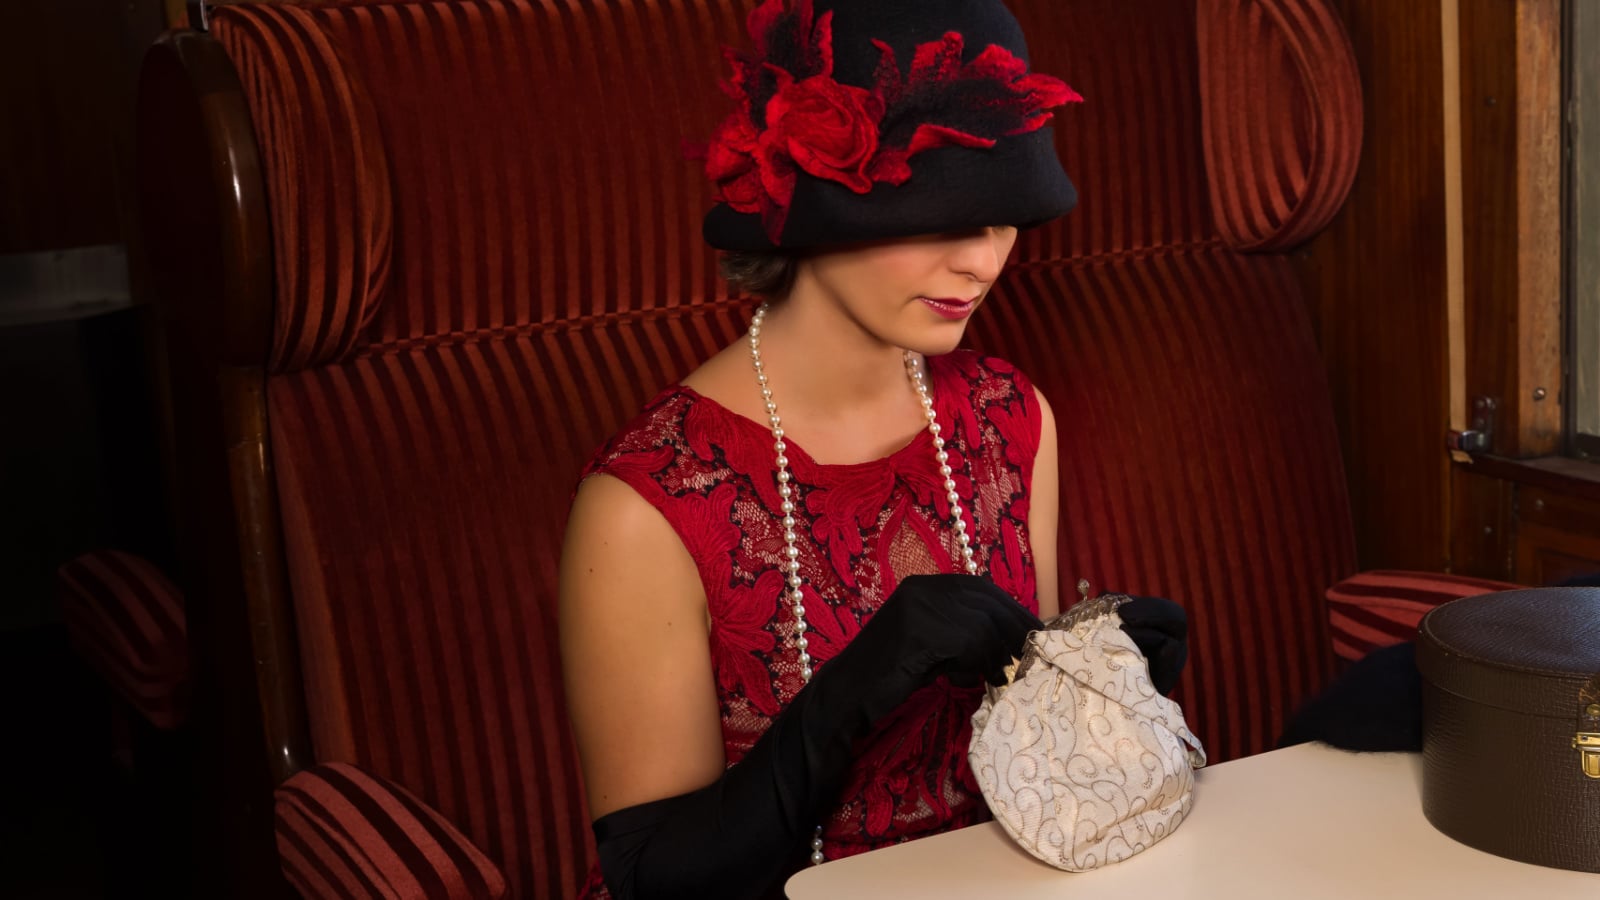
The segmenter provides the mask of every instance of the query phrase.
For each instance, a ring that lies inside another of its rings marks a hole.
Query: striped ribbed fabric
[[[62,613],[70,641],[78,655],[97,672],[148,721],[160,729],[176,728],[185,721],[189,707],[188,654],[183,598],[177,587],[152,564],[132,554],[110,549],[83,554],[57,569]]]
[[[559,538],[576,473],[597,443],[647,400],[665,372],[683,372],[740,332],[744,314],[725,305],[702,308],[691,318],[671,310],[576,329],[554,328],[529,336],[397,350],[274,379],[270,389],[274,444],[318,757],[353,760],[414,790],[444,813],[503,868],[516,896],[569,896],[587,870],[590,837],[560,683],[555,601]]]
[[[1081,188],[1081,206],[1066,221],[1020,240],[1010,272],[972,328],[974,344],[1029,371],[1056,409],[1061,449],[1060,572],[1064,586],[1086,577],[1096,587],[1172,597],[1190,610],[1192,656],[1177,698],[1210,753],[1223,760],[1271,748],[1288,715],[1332,674],[1324,590],[1356,570],[1347,491],[1324,371],[1300,289],[1285,258],[1237,253],[1214,229],[1210,214],[1194,3],[1083,2],[1015,4],[1038,69],[1063,73],[1087,98],[1057,130],[1064,163]],[[1252,126],[1268,133],[1276,123],[1263,118]]]
[[[1332,586],[1327,592],[1330,611],[1334,652],[1343,661],[1355,661],[1375,649],[1413,640],[1422,617],[1431,609],[1456,599],[1501,591],[1521,589],[1523,585],[1456,575],[1396,570],[1375,570],[1361,573]]]
[[[317,756],[354,762],[418,793],[500,866],[512,897],[570,897],[588,871],[593,849],[561,686],[554,617],[557,556],[569,495],[586,458],[660,387],[687,372],[741,331],[748,311],[720,295],[713,255],[698,235],[710,192],[698,165],[682,158],[683,141],[703,140],[723,114],[720,46],[738,41],[748,4],[737,0],[474,0],[430,3],[357,1],[321,6],[260,5],[218,9],[212,29],[236,58],[265,149],[276,229],[318,224],[281,225],[284,203],[304,219],[346,219],[338,201],[314,200],[301,183],[340,186],[353,164],[339,144],[355,126],[315,123],[348,94],[369,100],[392,190],[392,266],[383,280],[331,273],[360,258],[347,248],[302,247],[298,264],[316,270],[289,278],[280,259],[279,337],[269,389],[273,447]],[[382,288],[354,345],[345,342],[362,292]]]
[[[440,815],[409,792],[348,764],[323,764],[298,773],[276,789],[275,810],[277,844],[286,877],[307,900],[495,900],[506,896],[506,881],[496,867]]]
[[[1031,372],[1056,411],[1061,451],[1060,570],[1064,586],[1086,577],[1096,588],[1170,597],[1190,611],[1191,658],[1177,697],[1209,753],[1221,761],[1269,749],[1290,713],[1332,673],[1324,588],[1355,570],[1353,535],[1336,431],[1312,332],[1286,261],[1273,257],[1245,257],[1216,244],[1021,267],[974,325],[976,342]]]
[[[271,212],[277,301],[269,367],[280,372],[336,360],[348,352],[379,305],[386,283],[392,242],[390,177],[378,122],[361,77],[347,69],[336,40],[319,25],[317,15],[293,6],[244,5],[220,9],[211,32],[228,50],[243,85],[260,147]]]
[[[1142,0],[1138,3],[1103,0],[1030,0],[1007,3],[1024,28],[1035,69],[1062,77],[1085,97],[1085,102],[1059,112],[1053,126],[1061,159],[1080,192],[1078,207],[1058,223],[1023,233],[1014,252],[1018,261],[1089,259],[1203,242],[1215,236],[1199,148],[1201,130],[1193,0]]]
[[[699,164],[683,159],[684,141],[703,141],[726,110],[716,85],[722,72],[720,46],[741,39],[746,6],[741,0],[642,2],[609,0],[471,0],[432,3],[357,0],[305,11],[278,5],[220,9],[215,32],[245,31],[283,41],[302,20],[321,35],[299,37],[295,47],[326,41],[342,62],[348,83],[363,82],[375,109],[393,184],[393,266],[376,320],[362,337],[371,352],[433,340],[483,339],[638,311],[694,304],[718,292],[713,254],[698,235],[711,192]],[[256,65],[297,70],[312,64],[311,50],[287,50],[256,36],[249,47],[237,36],[224,42],[258,55]],[[264,92],[251,103],[259,118],[288,115],[275,110],[288,99],[262,78]],[[292,318],[320,322],[329,318],[312,299],[280,290],[280,301],[304,307]]]
[[[1239,250],[1272,251],[1293,248],[1322,229],[1342,205],[1355,176],[1363,132],[1361,89],[1355,56],[1338,11],[1326,0],[1207,0],[1198,4],[1199,67],[1207,173],[1217,228],[1223,238]]]

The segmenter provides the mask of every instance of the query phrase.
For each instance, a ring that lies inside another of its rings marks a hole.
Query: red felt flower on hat
[[[732,72],[722,86],[739,107],[718,126],[704,152],[707,175],[715,185],[714,200],[743,213],[760,214],[770,240],[778,245],[801,172],[837,183],[863,195],[879,183],[901,185],[911,177],[910,160],[923,151],[949,146],[991,148],[1000,138],[1037,130],[1051,118],[1050,108],[1083,99],[1062,81],[1047,75],[1029,73],[1025,61],[994,44],[963,65],[964,40],[958,32],[916,47],[909,74],[903,74],[889,44],[874,41],[881,55],[871,90],[833,80],[832,12],[815,17],[812,0],[767,0],[751,12],[747,24],[755,51],[751,55],[730,50],[724,54]]]
[[[751,12],[747,22],[754,53],[724,52],[732,73],[722,86],[740,107],[719,125],[706,152],[706,172],[716,186],[714,199],[742,213],[759,213],[774,243],[782,232],[800,171],[842,183],[862,192],[871,188],[866,169],[875,155],[881,101],[864,89],[838,83],[833,79],[832,12],[815,17],[812,0],[767,0]]]
[[[865,172],[877,153],[879,121],[884,113],[882,100],[864,89],[839,83],[827,76],[815,76],[799,81],[783,78],[778,91],[766,106],[767,129],[759,141],[766,155],[775,160],[790,160],[811,175],[836,181],[861,194],[871,190],[872,182]]]
[[[1053,117],[1052,108],[1070,102],[1081,102],[1083,98],[1057,77],[1028,72],[1027,63],[1001,46],[990,45],[968,63],[961,63],[965,48],[962,35],[951,31],[938,41],[921,44],[915,50],[909,74],[903,76],[892,47],[881,41],[873,42],[882,55],[875,76],[874,93],[885,105],[880,142],[882,148],[871,171],[872,179],[898,185],[910,178],[909,160],[920,152],[947,146],[990,148],[1002,137],[1027,133],[1041,128]]]
[[[758,131],[748,114],[736,113],[721,124],[707,151],[707,174],[717,185],[715,199],[741,212],[761,214],[770,235],[780,235],[797,181],[797,170],[843,184],[860,194],[871,190],[872,180],[867,173],[877,155],[879,122],[883,109],[881,100],[866,90],[840,83],[827,76],[814,76],[798,81],[781,72],[775,92],[765,106],[766,129]]]

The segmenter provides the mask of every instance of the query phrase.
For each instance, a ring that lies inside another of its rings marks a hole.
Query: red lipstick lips
[[[950,320],[961,320],[970,316],[976,305],[976,299],[964,300],[957,298],[940,298],[918,297],[920,301],[937,315]]]

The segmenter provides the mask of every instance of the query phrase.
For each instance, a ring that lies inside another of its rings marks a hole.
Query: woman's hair
[[[765,251],[726,251],[720,254],[718,264],[720,273],[736,293],[781,301],[793,286],[798,265],[798,255],[792,251],[769,250]]]

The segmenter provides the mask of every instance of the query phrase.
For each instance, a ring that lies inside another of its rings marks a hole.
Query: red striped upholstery
[[[1341,660],[1355,661],[1373,650],[1415,639],[1421,617],[1435,607],[1456,599],[1524,587],[1510,583],[1448,574],[1391,570],[1377,570],[1361,573],[1332,586],[1327,592],[1330,611],[1334,652]]]
[[[418,793],[500,866],[514,897],[569,897],[587,872],[593,848],[560,683],[554,615],[556,557],[570,491],[586,457],[660,386],[688,371],[741,330],[746,310],[719,297],[713,257],[698,235],[709,192],[699,168],[679,156],[683,139],[703,139],[724,111],[717,90],[721,47],[742,33],[744,1],[622,2],[596,0],[409,3],[361,1],[312,9],[259,5],[218,8],[212,30],[240,66],[254,119],[290,123],[262,131],[262,140],[306,141],[291,151],[267,147],[267,164],[351,169],[333,143],[346,132],[311,127],[298,98],[365,94],[370,100],[392,184],[392,265],[382,283],[328,274],[356,257],[329,249],[302,261],[315,269],[279,286],[279,326],[303,336],[279,344],[315,350],[276,352],[269,390],[273,448],[317,757],[351,762]],[[299,204],[300,182],[324,176],[299,170],[268,180],[273,207],[291,209],[342,218],[346,213]],[[377,284],[371,319],[350,351],[341,351],[351,297],[362,284]]]
[[[1214,216],[1219,233],[1238,250],[1271,251],[1295,247],[1321,230],[1342,204],[1355,176],[1363,130],[1361,88],[1354,53],[1337,10],[1322,0],[1207,0],[1199,4],[1198,39],[1204,146]]]
[[[378,124],[362,79],[347,73],[338,48],[312,12],[286,5],[268,11],[245,8],[236,12],[250,27],[221,26],[214,32],[229,50],[247,94],[276,98],[270,107],[255,107],[254,125],[261,148],[273,219],[274,260],[278,300],[271,359],[275,369],[288,370],[336,359],[347,353],[372,315],[386,282],[392,241],[390,177]]]
[[[679,317],[640,317],[575,334],[561,329],[527,337],[396,351],[274,379],[270,396],[286,533],[296,554],[291,558],[318,755],[356,761],[413,789],[445,813],[502,867],[519,896],[567,896],[584,874],[590,836],[560,688],[554,595],[560,529],[579,461],[591,451],[586,436],[615,427],[610,418],[647,400],[644,378],[625,378],[591,363],[641,346],[688,358],[734,338],[735,315],[711,316],[688,329]],[[358,545],[338,556],[325,551],[344,542]]]
[[[152,564],[133,554],[107,550],[84,554],[58,568],[64,623],[74,650],[146,719],[159,728],[175,728],[186,720],[189,696],[188,655],[183,598],[178,589]]]
[[[1086,576],[1098,587],[1174,597],[1191,611],[1192,658],[1177,698],[1209,751],[1220,760],[1268,749],[1298,702],[1323,686],[1333,671],[1323,590],[1356,570],[1348,497],[1324,372],[1303,297],[1285,258],[1235,252],[1214,225],[1208,175],[1230,158],[1207,154],[1206,109],[1238,99],[1209,96],[1191,3],[1080,0],[1015,4],[1039,69],[1060,73],[1087,98],[1056,132],[1067,168],[1081,185],[1080,207],[1059,226],[1023,236],[1009,277],[973,325],[975,343],[1024,367],[1054,404],[1060,428],[1062,480],[1060,566],[1064,585]],[[1236,47],[1239,55],[1281,53],[1276,43]],[[1269,136],[1275,120],[1262,118],[1251,126]],[[1250,175],[1248,156],[1230,162]],[[1200,4],[1213,15],[1225,4]]]
[[[506,881],[497,868],[438,813],[403,789],[344,764],[333,763],[300,772],[277,789],[275,806],[277,841],[286,877],[305,897],[320,900],[365,900],[372,897],[400,900],[487,900],[506,896]]]

